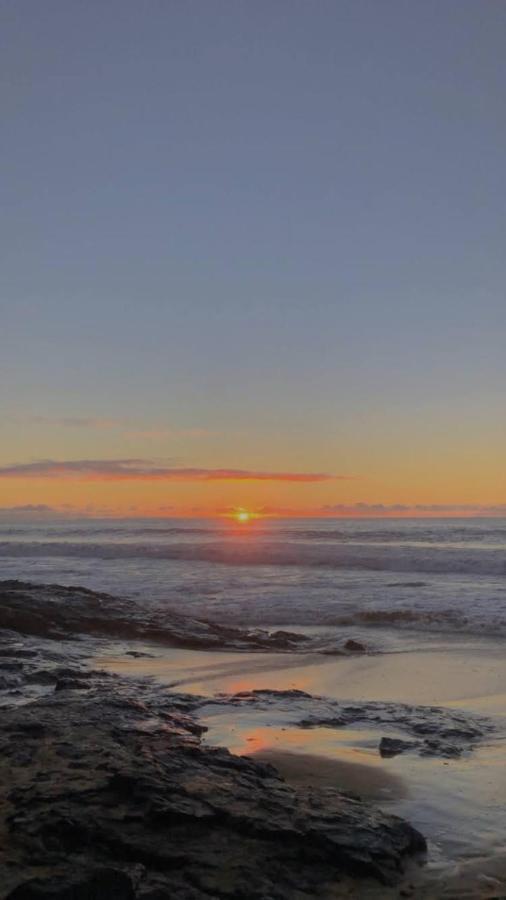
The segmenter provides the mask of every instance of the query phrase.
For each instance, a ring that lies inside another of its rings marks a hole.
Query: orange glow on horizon
[[[495,470],[482,468],[482,478],[493,478],[493,484],[477,479],[466,482],[465,491],[456,483],[409,479],[386,484],[376,483],[341,482],[338,487],[330,484],[242,483],[240,492],[232,481],[198,483],[176,482],[162,488],[159,481],[119,481],[91,483],[77,478],[5,478],[0,481],[0,510],[21,514],[99,517],[214,518],[227,521],[236,531],[249,532],[261,521],[282,518],[406,518],[414,516],[423,518],[501,516],[506,514],[506,484],[503,473],[499,478]]]

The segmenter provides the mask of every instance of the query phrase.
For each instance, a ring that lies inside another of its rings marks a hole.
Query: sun
[[[248,511],[244,510],[238,510],[235,514],[236,521],[240,523],[248,523],[251,519],[251,515]]]

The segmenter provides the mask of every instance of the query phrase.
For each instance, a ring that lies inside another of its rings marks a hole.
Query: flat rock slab
[[[245,711],[251,720],[256,715],[260,724],[267,724],[274,717],[276,721],[292,727],[341,729],[358,724],[378,729],[390,728],[394,734],[383,738],[386,743],[390,740],[405,745],[396,751],[411,750],[423,756],[458,757],[471,751],[494,731],[494,723],[482,716],[476,716],[448,708],[378,701],[340,701],[308,694],[300,690],[289,690],[281,691],[263,689],[241,692],[231,695],[219,695],[203,702],[197,701],[194,708],[200,705],[200,715],[205,719],[212,719],[213,710],[218,710],[223,706]],[[408,743],[402,740],[394,741],[399,731],[414,739]]]

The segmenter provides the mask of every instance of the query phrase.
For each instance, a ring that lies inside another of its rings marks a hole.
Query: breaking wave
[[[365,546],[361,544],[329,545],[325,542],[306,545],[278,541],[250,540],[215,541],[206,542],[138,543],[105,542],[101,543],[60,541],[56,542],[37,541],[23,542],[5,541],[0,543],[0,557],[31,557],[92,558],[101,560],[140,559],[213,563],[236,566],[295,566],[305,568],[346,569],[400,573],[455,574],[483,576],[506,576],[506,552],[501,548],[467,548],[414,546]]]
[[[0,577],[70,585],[78,584],[148,605],[239,627],[351,627],[357,634],[373,629],[380,644],[379,632],[401,634],[404,644],[410,640],[408,632],[454,633],[506,635],[506,520],[316,520],[254,521],[244,529],[224,520],[104,520],[40,521],[0,521]]]

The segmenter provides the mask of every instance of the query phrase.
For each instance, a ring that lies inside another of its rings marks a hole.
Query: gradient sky
[[[173,2],[169,0],[5,0],[0,9],[2,228],[0,282],[0,508],[34,503],[111,513],[199,513],[239,506],[292,512],[353,511],[356,503],[434,507],[448,510],[505,505],[506,236],[506,3],[471,0],[282,0]]]

